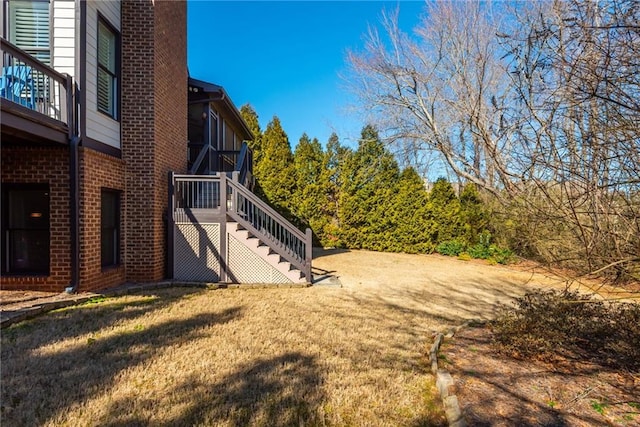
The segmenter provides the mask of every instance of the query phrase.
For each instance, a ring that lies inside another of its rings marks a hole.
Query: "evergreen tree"
[[[287,136],[282,127],[279,118],[274,116],[271,122],[269,122],[262,138],[259,158],[254,167],[254,172],[262,197],[288,219],[292,219],[292,196],[295,190],[295,171],[290,144]]]
[[[378,136],[377,130],[372,126],[368,125],[363,128],[358,148],[353,154],[344,157],[340,175],[342,185],[339,201],[338,216],[341,228],[341,235],[347,247],[380,250],[388,249],[390,237],[394,227],[392,220],[391,209],[393,194],[399,175],[399,169],[397,163],[393,157],[384,147]]]
[[[350,151],[348,148],[341,146],[337,135],[334,131],[329,138],[324,155],[321,176],[321,181],[324,185],[326,204],[323,208],[323,213],[327,220],[321,234],[321,242],[324,246],[337,247],[341,247],[345,245],[340,238],[341,234],[338,213],[339,199],[342,183],[341,172],[344,159],[350,155]]]
[[[393,214],[395,226],[393,234],[391,250],[412,253],[429,253],[433,251],[435,246],[431,239],[433,224],[429,217],[428,205],[429,195],[425,187],[423,180],[413,168],[407,168],[401,174],[396,186],[393,204]]]
[[[429,214],[430,218],[433,222],[433,226],[431,230],[431,240],[436,244],[450,240],[463,238],[464,232],[460,213],[461,209],[460,202],[451,185],[445,178],[439,178],[434,184],[429,197]]]
[[[478,235],[488,228],[489,220],[488,212],[481,199],[476,186],[472,183],[468,183],[464,187],[460,195],[461,212],[460,213],[464,231],[464,240],[469,244],[474,244],[478,243]]]
[[[441,242],[455,239],[467,244],[474,244],[488,223],[488,215],[474,185],[466,185],[458,198],[449,182],[442,178],[436,181],[431,192],[427,192],[419,175],[412,167],[400,172],[396,161],[380,140],[376,129],[368,124],[363,128],[357,151],[341,146],[337,134],[331,134],[324,151],[319,141],[303,134],[293,154],[287,136],[276,115],[262,133],[255,110],[248,104],[241,107],[241,113],[255,137],[249,144],[254,154],[254,173],[256,180],[256,193],[287,218],[302,228],[308,226],[313,230],[317,245],[417,253],[431,252]]]
[[[294,161],[296,184],[296,190],[292,200],[292,206],[293,212],[302,224],[309,226],[314,232],[319,243],[324,227],[329,220],[325,215],[324,209],[328,202],[326,192],[328,182],[324,182],[323,170],[324,154],[321,146],[317,139],[310,140],[306,133],[300,139],[294,153]]]
[[[253,152],[254,166],[260,161],[262,153],[262,144],[263,134],[259,124],[258,115],[250,104],[246,104],[241,107],[240,112],[242,117],[247,124],[254,137],[253,140],[248,142],[248,146],[252,149]]]

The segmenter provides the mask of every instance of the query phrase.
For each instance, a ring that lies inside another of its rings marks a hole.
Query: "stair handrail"
[[[170,214],[172,221],[181,221],[188,217],[194,222],[199,210],[218,210],[218,215],[228,216],[246,229],[253,235],[265,243],[277,254],[301,271],[308,283],[312,282],[311,268],[312,258],[312,231],[308,227],[304,233],[286,219],[248,189],[239,180],[240,172],[218,173],[211,175],[188,175],[170,174],[169,203]],[[214,191],[218,198],[209,206],[197,206],[193,203],[198,200],[190,189],[186,195],[179,191],[182,187],[181,182],[188,183],[187,188],[192,189],[192,185],[197,182],[208,183],[219,183],[218,191]],[[243,212],[239,207],[239,195],[245,200],[244,209],[249,208],[249,201],[254,212]],[[265,227],[260,227],[253,223],[257,220]],[[271,233],[276,228],[281,232]]]
[[[269,247],[294,266],[300,270],[310,284],[312,280],[311,272],[312,250],[312,234],[311,229],[307,228],[305,234],[294,226],[286,219],[239,182],[239,172],[233,172],[231,178],[227,174],[226,181],[227,186],[231,191],[231,202],[227,209],[227,214],[241,225],[247,229],[258,238],[269,244]],[[241,213],[237,211],[238,194],[255,205],[266,214],[294,238],[299,242],[283,242],[278,237],[259,229],[250,221],[245,218]],[[300,247],[305,246],[299,250],[295,250],[296,246]]]

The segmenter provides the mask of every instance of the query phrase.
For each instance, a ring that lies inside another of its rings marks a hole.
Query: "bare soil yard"
[[[108,299],[50,313],[2,331],[2,398],[1,417],[3,425],[220,425],[233,426],[338,425],[409,426],[446,425],[425,356],[434,334],[471,318],[491,319],[498,304],[506,303],[534,285],[557,286],[555,279],[502,267],[462,261],[438,256],[390,254],[361,251],[323,251],[315,254],[314,265],[316,272],[338,275],[342,286],[317,286],[299,289],[278,288],[209,290],[176,288]]]
[[[502,427],[525,426],[640,426],[640,374],[623,370],[612,370],[591,361],[572,360],[560,355],[553,361],[515,359],[498,353],[492,339],[492,333],[490,327],[471,327],[463,330],[441,347],[440,364],[451,373],[457,382],[457,393],[462,411],[469,425]]]

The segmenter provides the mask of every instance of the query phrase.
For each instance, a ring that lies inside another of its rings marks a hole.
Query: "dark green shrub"
[[[497,245],[491,244],[492,236],[489,232],[485,230],[478,237],[478,243],[468,248],[468,253],[472,258],[489,260],[501,264],[506,264],[510,262],[513,257],[513,253],[509,249],[501,248]]]
[[[449,240],[441,243],[436,247],[436,251],[442,255],[451,256],[457,256],[461,253],[465,251],[466,245],[462,242],[458,240]]]
[[[491,239],[491,234],[487,231],[483,231],[478,237],[478,243],[472,246],[468,249],[468,253],[474,258],[481,259],[488,259],[491,255],[490,245]]]
[[[514,259],[514,255],[512,251],[508,249],[499,247],[495,245],[491,245],[488,252],[492,253],[488,259],[493,260],[500,264],[506,264],[510,263]]]

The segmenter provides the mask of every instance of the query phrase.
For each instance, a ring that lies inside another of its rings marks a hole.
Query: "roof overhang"
[[[190,103],[197,102],[208,102],[214,104],[217,110],[222,113],[223,117],[228,120],[235,129],[240,133],[243,140],[253,140],[254,136],[237,108],[223,87],[218,85],[189,77],[188,81],[189,91],[189,99]]]

